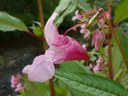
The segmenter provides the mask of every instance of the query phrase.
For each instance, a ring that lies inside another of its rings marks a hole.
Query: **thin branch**
[[[70,28],[64,32],[64,35],[66,35],[69,31],[73,30],[73,28],[77,28],[77,27],[80,27],[82,24],[78,24]],[[84,23],[83,23],[84,24]]]
[[[37,36],[31,32],[24,32],[42,41],[45,41],[45,39],[41,37]]]

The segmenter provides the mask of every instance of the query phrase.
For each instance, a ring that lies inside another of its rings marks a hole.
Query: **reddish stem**
[[[108,66],[109,74],[109,78],[112,79],[114,78],[114,75],[112,61],[112,49],[111,42],[112,44],[111,39],[112,38],[109,38],[108,41],[108,62],[109,66],[108,64],[109,68]],[[108,9],[110,12],[111,8],[111,0],[108,0]],[[111,22],[111,18],[107,19],[106,17],[108,25],[108,26],[112,26]],[[108,28],[108,33],[109,37],[111,37],[112,33],[110,32],[112,31],[111,28]]]
[[[37,36],[31,32],[24,32],[26,33],[42,41],[45,41],[45,39],[38,36]]]
[[[65,31],[64,34],[65,35],[70,31],[74,29],[72,28],[76,28],[81,26],[83,24],[78,24],[74,26]]]
[[[108,66],[109,74],[109,78],[112,79],[114,78],[113,70],[112,61],[112,50],[111,41],[111,37],[108,41],[108,60],[109,68]]]
[[[51,96],[55,96],[54,84],[53,79],[50,79],[49,82],[50,84]]]

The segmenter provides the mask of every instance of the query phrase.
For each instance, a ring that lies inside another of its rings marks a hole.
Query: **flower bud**
[[[105,11],[105,15],[108,20],[110,20],[111,19],[111,15],[109,11],[107,11],[106,13]]]
[[[105,40],[105,36],[104,32],[100,31],[101,30],[97,30],[93,33],[92,42],[92,46],[93,44],[97,52],[99,49],[103,44]]]

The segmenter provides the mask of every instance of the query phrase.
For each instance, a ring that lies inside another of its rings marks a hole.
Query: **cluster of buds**
[[[75,12],[75,16],[71,19],[74,21],[78,21],[78,25],[79,23],[81,30],[80,28],[80,33],[84,34],[84,38],[87,40],[89,39],[91,34],[92,34],[92,46],[93,44],[97,52],[99,49],[103,44],[105,40],[105,32],[103,30],[107,28],[108,28],[107,23],[108,23],[107,20],[108,22],[111,18],[110,13],[110,11],[104,12],[104,10],[102,8],[98,10],[97,11],[94,7],[94,9],[87,11],[84,12],[76,10],[78,11]]]
[[[96,62],[96,65],[94,67],[91,63],[90,66],[90,67],[93,71],[93,72],[97,73],[95,72],[102,71],[103,70],[105,66],[105,62],[103,58],[99,58]]]
[[[11,76],[11,87],[15,89],[16,92],[21,91],[25,90],[24,89],[23,84],[23,77],[19,74],[18,73],[16,74]]]

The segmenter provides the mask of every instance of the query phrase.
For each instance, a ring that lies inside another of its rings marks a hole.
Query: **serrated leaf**
[[[78,7],[83,10],[85,11],[91,8],[90,4],[86,2],[88,1],[86,0],[79,0],[78,3]]]
[[[28,32],[28,30],[26,26],[21,20],[17,18],[12,16],[5,12],[0,12],[0,30],[6,32],[7,31],[11,31],[18,30]]]
[[[128,64],[128,36],[123,32],[121,28],[118,28],[116,31],[117,36],[120,44],[120,46],[122,50],[122,52],[123,58],[126,64]]]
[[[124,20],[128,18],[128,0],[123,0],[117,7],[115,11],[114,22],[115,23],[119,23],[119,22]]]
[[[68,89],[71,91],[72,96],[94,96],[89,94],[88,94],[84,92],[81,92],[73,88]]]
[[[66,71],[66,72],[79,73],[83,73],[83,74],[87,72],[88,72],[88,68],[87,70],[86,68],[83,64],[78,61],[67,61],[61,64],[60,65],[60,69]]]
[[[56,70],[56,72],[55,77],[56,77],[61,80],[69,86],[79,91],[84,92],[90,94],[94,96],[128,96],[128,94],[127,92],[124,88],[124,87],[119,84],[116,83],[110,80],[106,79],[102,77],[94,76],[96,75],[85,74],[81,74],[66,72],[58,70]]]
[[[56,18],[55,23],[58,27],[63,21],[65,17],[76,9],[78,2],[78,0],[61,0],[58,6],[55,10],[55,12],[59,14],[59,16],[60,17]]]

